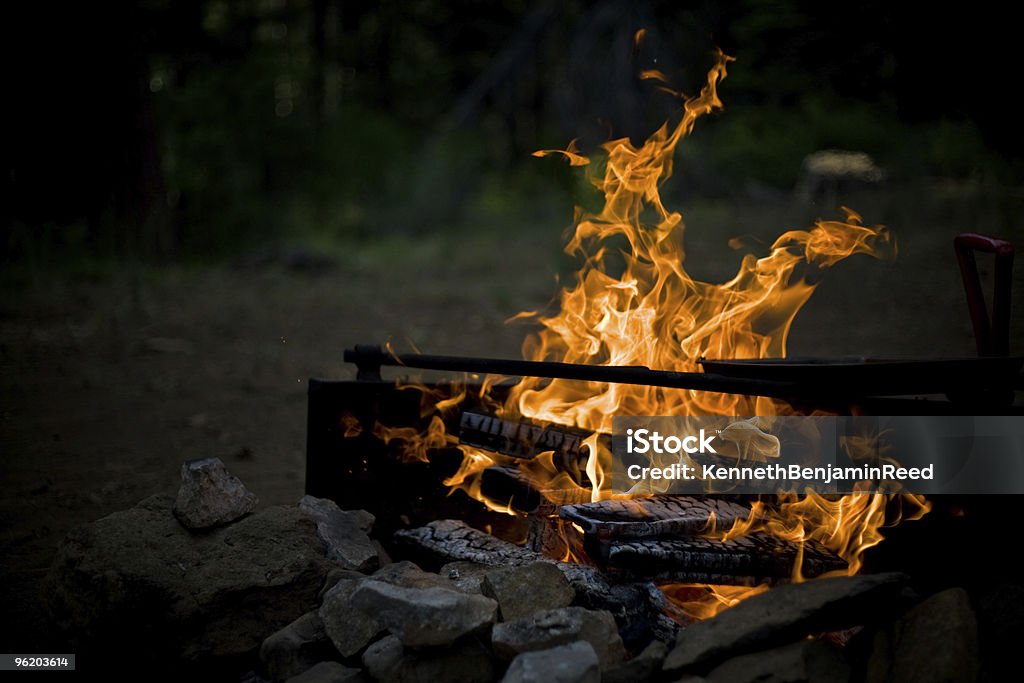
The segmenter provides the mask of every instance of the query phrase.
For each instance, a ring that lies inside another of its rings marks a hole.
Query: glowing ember
[[[745,256],[735,277],[720,285],[697,281],[685,271],[684,224],[681,215],[663,206],[658,187],[671,176],[676,149],[701,116],[722,107],[716,89],[732,59],[720,53],[699,96],[686,101],[676,126],[664,125],[638,148],[625,138],[606,142],[595,164],[572,143],[564,150],[544,150],[536,155],[558,154],[587,169],[589,181],[604,194],[604,207],[596,214],[580,209],[566,251],[584,259],[573,284],[561,292],[558,310],[554,315],[518,314],[539,323],[541,330],[523,342],[525,359],[700,372],[699,358],[734,359],[784,357],[790,323],[816,287],[810,276],[856,253],[877,256],[893,253],[890,235],[882,226],[868,227],[849,209],[844,221],[818,221],[811,229],[782,233],[766,257]],[[495,464],[518,467],[553,505],[628,495],[610,488],[608,473],[610,455],[597,437],[610,432],[612,417],[617,415],[722,416],[793,414],[790,405],[766,398],[630,385],[527,377],[514,386],[506,403],[492,406],[499,418],[523,418],[581,428],[593,434],[583,442],[589,458],[576,479],[548,455],[524,462],[459,444],[465,456],[460,470],[446,482],[498,511],[516,514],[509,503],[488,501],[479,488],[481,471]],[[730,538],[757,531],[801,544],[810,539],[828,547],[847,563],[850,575],[860,570],[864,550],[882,541],[881,527],[924,515],[931,506],[921,497],[860,494],[832,497],[783,495],[771,504],[755,502],[751,516],[717,537]],[[766,587],[665,586],[664,590],[691,618],[705,618]],[[426,435],[379,427],[378,436],[404,439],[407,452],[423,459],[430,447],[457,445],[436,415]],[[793,568],[792,581],[802,581],[800,561]],[[462,397],[437,406],[438,412],[452,408]],[[619,253],[612,244],[628,243],[628,252]],[[664,80],[659,73],[644,76]]]

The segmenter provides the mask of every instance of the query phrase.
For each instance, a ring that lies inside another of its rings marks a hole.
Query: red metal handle
[[[1009,356],[1010,320],[1010,311],[1012,284],[1012,267],[1015,249],[1011,242],[979,234],[968,233],[957,236],[953,241],[966,292],[979,355],[984,356]],[[991,321],[987,308],[975,257],[974,251],[995,254],[994,288]]]

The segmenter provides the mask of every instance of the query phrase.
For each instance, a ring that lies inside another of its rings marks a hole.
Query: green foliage
[[[705,154],[719,174],[733,182],[750,179],[783,189],[794,187],[804,157],[814,151],[831,148],[868,152],[889,174],[890,179],[900,182],[921,175],[963,178],[978,175],[999,175],[1004,167],[985,145],[975,127],[969,123],[944,120],[936,124],[908,124],[900,122],[893,112],[881,106],[811,96],[794,107],[772,106],[728,106],[721,116],[705,125],[708,129],[702,140],[706,146]]]
[[[725,110],[698,123],[696,136],[682,144],[678,186],[695,195],[728,193],[752,180],[784,190],[793,187],[804,156],[822,148],[868,151],[897,181],[925,176],[1018,181],[1024,171],[991,152],[1002,130],[981,98],[921,97],[945,72],[920,85],[938,54],[914,52],[932,38],[898,31],[916,16],[877,0],[855,5],[789,0],[746,0],[736,3],[553,3],[540,31],[523,37],[537,6],[526,2],[472,3],[467,0],[364,3],[300,0],[290,3],[150,0],[139,4],[122,31],[103,15],[75,35],[106,37],[110,52],[75,71],[97,81],[74,92],[104,94],[110,108],[133,109],[118,116],[96,105],[87,117],[73,106],[93,107],[88,97],[67,97],[83,131],[107,122],[61,180],[63,205],[51,209],[52,189],[37,186],[28,211],[6,226],[0,257],[45,262],[64,255],[132,259],[220,260],[268,244],[364,245],[371,240],[417,244],[427,233],[504,232],[543,216],[565,226],[573,204],[598,212],[602,199],[581,173],[556,159],[532,159],[533,148],[562,146],[578,135],[586,146],[628,133],[638,142],[669,110],[678,116],[678,101],[631,77],[642,68],[664,69],[675,87],[691,93],[701,85],[713,43],[737,58],[720,90]],[[51,176],[46,160],[27,165],[42,186]],[[631,35],[637,24],[649,28],[648,42],[635,47]],[[988,125],[971,123],[973,114],[989,115]],[[94,169],[95,183],[73,182]],[[600,174],[600,157],[595,157],[590,173]],[[965,60],[946,56],[947,68]]]

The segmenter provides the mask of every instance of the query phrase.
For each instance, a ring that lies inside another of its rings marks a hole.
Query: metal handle
[[[953,241],[966,293],[979,356],[1009,356],[1011,290],[1014,247],[1011,242],[974,233],[965,233],[957,236]],[[992,313],[990,319],[975,257],[974,251],[995,254],[995,264]]]

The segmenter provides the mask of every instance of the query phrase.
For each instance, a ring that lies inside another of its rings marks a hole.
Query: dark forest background
[[[81,260],[216,261],[267,245],[302,243],[327,251],[383,235],[420,234],[468,222],[506,228],[531,204],[570,203],[581,187],[558,163],[533,160],[529,152],[580,137],[586,149],[613,135],[640,138],[678,110],[678,101],[635,77],[641,69],[659,68],[685,93],[697,90],[716,45],[737,58],[721,91],[726,113],[701,127],[687,150],[685,193],[742,200],[744,193],[790,192],[805,154],[828,146],[869,152],[887,170],[891,183],[911,183],[938,176],[992,187],[1014,186],[1024,175],[1019,160],[1024,144],[1012,99],[1020,61],[1014,22],[994,1],[953,8],[892,2],[826,3],[797,0],[718,2],[553,2],[434,0],[365,2],[354,0],[147,0],[97,3],[24,3],[6,7],[5,143],[2,155],[2,260],[32,266]],[[638,50],[632,38],[640,26],[649,33]]]

